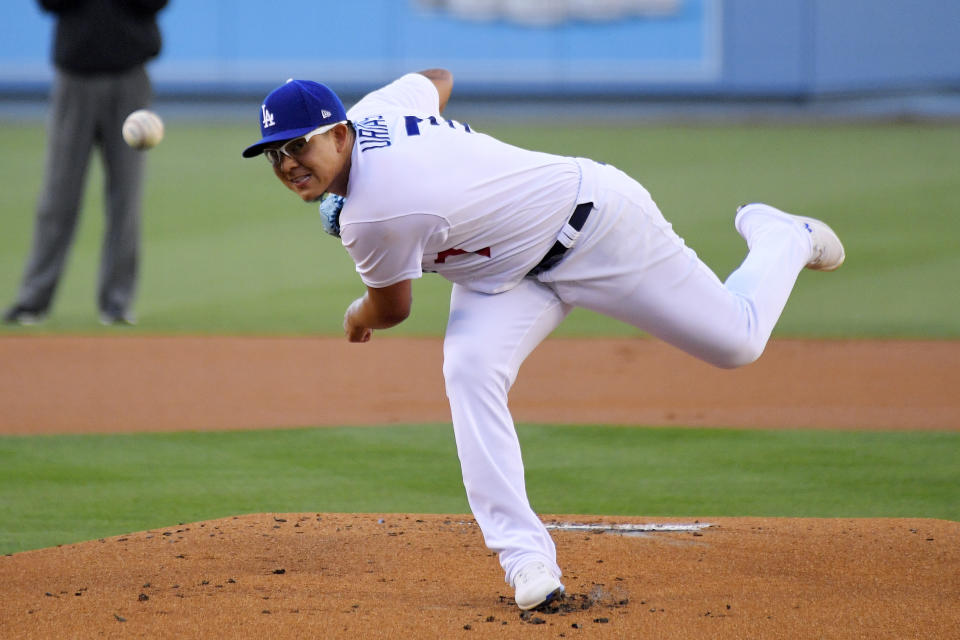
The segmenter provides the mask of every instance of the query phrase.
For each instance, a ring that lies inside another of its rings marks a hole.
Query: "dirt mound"
[[[484,548],[478,527],[469,516],[373,514],[258,514],[190,524],[1,557],[0,576],[5,596],[0,602],[0,635],[4,638],[72,637],[445,638],[635,638],[644,637],[777,638],[955,638],[960,625],[960,523],[927,519],[835,520],[805,519],[701,519],[708,527],[691,531],[623,535],[609,532],[553,530],[568,593],[564,600],[544,610],[520,614],[493,555]],[[546,522],[645,523],[647,518],[544,517]]]

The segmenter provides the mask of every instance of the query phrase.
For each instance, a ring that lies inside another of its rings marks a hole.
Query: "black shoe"
[[[14,305],[6,311],[3,317],[3,322],[6,324],[26,326],[32,326],[41,323],[46,317],[47,313],[46,309],[40,309],[30,308],[19,305]]]
[[[132,326],[136,325],[136,318],[131,312],[123,313],[115,313],[101,312],[100,317],[100,323],[105,326],[117,326],[119,325]]]

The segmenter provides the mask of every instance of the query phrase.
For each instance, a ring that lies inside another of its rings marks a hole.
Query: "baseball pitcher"
[[[433,271],[454,283],[444,345],[443,370],[467,498],[488,547],[496,552],[520,609],[531,609],[560,596],[564,590],[553,541],[527,500],[521,452],[508,404],[508,393],[526,356],[578,306],[617,318],[718,367],[739,367],[760,357],[802,268],[833,271],[845,260],[842,244],[827,224],[761,204],[744,205],[736,212],[735,227],[750,248],[742,264],[723,283],[675,233],[643,186],[613,166],[586,159],[548,154],[515,147],[442,115],[454,85],[450,71],[435,69],[405,75],[360,99],[348,112],[330,88],[312,81],[290,80],[270,93],[259,108],[261,139],[243,151],[244,158],[264,154],[278,179],[307,203],[320,201],[325,230],[340,238],[367,290],[344,313],[344,331],[351,342],[369,342],[374,331],[400,324],[412,312],[411,281]]]

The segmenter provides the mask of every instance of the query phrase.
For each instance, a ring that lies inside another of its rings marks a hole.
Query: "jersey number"
[[[485,248],[475,251],[470,252],[455,248],[449,249],[439,252],[435,260],[435,264],[442,264],[446,262],[447,257],[460,255],[464,255],[468,253],[474,253],[484,257],[490,258],[490,247],[485,247]]]
[[[420,118],[416,116],[408,115],[405,119],[406,132],[408,136],[417,136],[421,134],[420,127],[420,123],[427,122],[432,126],[441,126],[442,123],[446,124],[452,129],[456,129],[459,124],[465,132],[470,133],[472,132],[468,124],[464,123],[459,123],[453,120],[446,120],[432,116],[425,118]]]

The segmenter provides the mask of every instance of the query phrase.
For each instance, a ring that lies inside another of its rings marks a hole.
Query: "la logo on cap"
[[[275,119],[273,114],[267,109],[265,103],[262,106],[262,112],[263,118],[262,123],[264,128],[271,127],[275,125]]]

